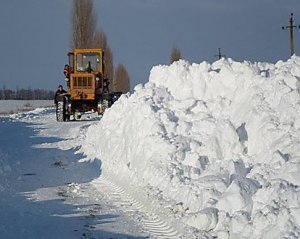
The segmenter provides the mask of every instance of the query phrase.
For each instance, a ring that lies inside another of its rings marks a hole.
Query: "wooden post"
[[[218,54],[214,56],[216,57],[220,60],[222,57],[226,57],[226,56],[221,54],[221,48],[218,48]]]
[[[295,54],[294,45],[294,36],[293,31],[294,33],[294,28],[299,29],[300,27],[299,25],[294,25],[293,17],[293,13],[291,13],[291,16],[289,22],[289,26],[282,27],[283,30],[288,29],[290,30],[290,52],[291,56]]]

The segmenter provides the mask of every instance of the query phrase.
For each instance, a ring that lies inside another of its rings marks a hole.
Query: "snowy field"
[[[136,86],[133,94],[124,95],[100,118],[87,117],[77,122],[57,123],[53,109],[42,108],[1,118],[0,155],[0,216],[6,220],[1,221],[0,234],[6,238],[165,238],[219,238],[223,239],[258,238],[300,238],[300,101],[299,92],[300,70],[300,58],[295,56],[285,62],[280,61],[275,64],[265,63],[236,62],[231,59],[222,59],[213,63],[191,64],[185,61],[176,62],[168,66],[156,66],[151,70],[148,84]]]
[[[7,114],[5,115],[9,114],[21,112],[35,110],[33,109],[44,107],[52,107],[55,105],[54,104],[53,100],[0,100],[0,115]]]

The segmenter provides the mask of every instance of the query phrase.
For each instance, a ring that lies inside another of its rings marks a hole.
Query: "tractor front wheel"
[[[67,120],[66,109],[66,103],[63,97],[62,99],[57,102],[56,109],[56,118],[58,122],[62,122]]]

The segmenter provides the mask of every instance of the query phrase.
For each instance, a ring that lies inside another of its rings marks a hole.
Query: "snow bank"
[[[119,179],[145,188],[145,194],[150,192],[162,201],[167,201],[173,205],[173,214],[179,214],[186,224],[209,233],[220,238],[300,238],[300,232],[300,133],[299,102],[300,58],[295,56],[286,62],[280,61],[275,64],[263,63],[237,62],[230,59],[223,59],[212,63],[190,64],[185,61],[176,62],[169,66],[157,66],[152,68],[148,84],[136,86],[133,95],[123,95],[113,107],[106,112],[102,120],[89,128],[81,149],[90,159],[101,159],[103,172],[113,173]]]

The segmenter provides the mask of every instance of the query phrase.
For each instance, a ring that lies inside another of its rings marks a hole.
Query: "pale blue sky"
[[[131,79],[132,86],[147,82],[151,67],[158,64],[169,64],[170,52],[174,45],[181,50],[183,58],[191,62],[214,61],[219,47],[226,56],[237,60],[264,61],[275,62],[281,59],[285,60],[289,58],[289,36],[288,31],[284,31],[280,28],[288,24],[290,13],[294,13],[295,24],[300,25],[300,0],[295,0],[94,0],[94,4],[98,17],[98,26],[107,34],[108,40],[113,52],[115,65],[122,63],[127,69]],[[58,84],[63,82],[63,67],[67,60],[66,54],[70,49],[70,16],[72,0],[1,0],[0,17],[0,46],[2,54],[0,61],[1,70],[0,87],[4,85],[9,88],[24,87],[55,89]],[[295,43],[296,53],[300,53],[300,30],[295,30]]]

